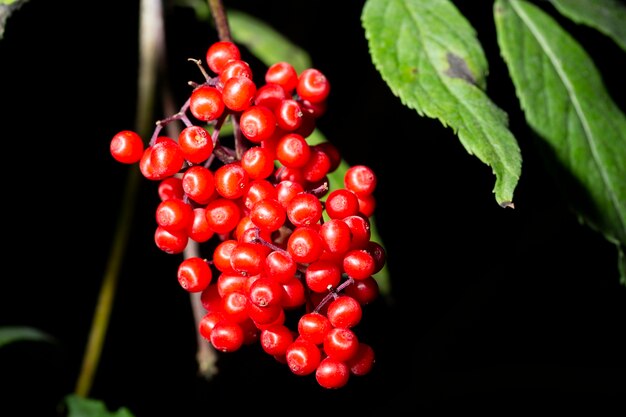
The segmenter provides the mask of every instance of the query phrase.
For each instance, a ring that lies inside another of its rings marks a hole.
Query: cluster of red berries
[[[109,151],[117,161],[127,164],[137,163],[144,177],[158,182],[160,202],[156,208],[156,228],[154,239],[157,247],[169,254],[181,254],[191,241],[199,243],[213,241],[212,257],[190,256],[181,261],[177,274],[178,282],[187,291],[200,294],[206,313],[199,326],[199,331],[218,351],[231,352],[257,340],[263,349],[298,375],[314,374],[319,384],[327,389],[343,387],[351,375],[366,375],[373,367],[375,354],[371,346],[359,340],[354,328],[361,320],[364,306],[378,297],[379,287],[373,275],[382,269],[386,260],[384,247],[371,239],[370,219],[376,205],[373,194],[377,181],[375,173],[366,165],[352,166],[345,171],[343,188],[330,189],[328,175],[337,169],[341,161],[338,149],[329,142],[310,145],[306,139],[314,130],[318,118],[325,112],[330,83],[321,71],[311,67],[299,73],[287,62],[276,63],[266,70],[263,84],[256,84],[250,67],[234,43],[220,40],[207,48],[206,63],[213,77],[196,61],[206,79],[202,84],[195,84],[188,100],[177,114],[159,122],[147,147],[136,131],[124,130],[113,136]],[[161,128],[176,119],[185,125],[176,139],[161,135]],[[224,142],[220,132],[225,121],[233,122],[232,146]]]

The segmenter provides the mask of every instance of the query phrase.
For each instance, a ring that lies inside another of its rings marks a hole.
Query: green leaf
[[[449,126],[455,131],[466,150],[491,167],[496,177],[494,191],[497,202],[503,206],[513,206],[513,193],[518,183],[521,171],[521,155],[517,141],[508,129],[508,116],[488,98],[485,92],[488,65],[481,46],[472,27],[449,0],[367,0],[362,12],[362,22],[373,62],[384,80],[403,104],[423,115],[440,120],[444,126]]]
[[[344,187],[344,177],[347,170],[350,166],[343,158],[336,170],[328,174],[329,186],[330,191]],[[386,264],[381,271],[374,275],[374,277],[378,283],[381,294],[389,296],[391,292],[391,286],[389,272]],[[379,233],[376,224],[375,215],[370,218],[370,228],[371,236],[370,240],[377,242],[384,248],[385,246]],[[328,141],[319,129],[316,128],[307,138],[307,142],[312,145]],[[320,200],[325,201],[325,196]],[[325,217],[325,221],[329,219]],[[324,216],[328,215],[325,212]]]
[[[594,28],[612,39],[621,48],[626,51],[626,4],[617,0],[550,0],[551,2],[560,13],[577,23],[586,25]]]
[[[305,69],[309,68],[312,64],[308,53],[293,43],[287,38],[266,23],[250,15],[240,11],[229,9],[227,13],[232,36],[235,42],[241,44],[245,45],[250,52],[268,66],[281,61],[289,62],[296,70],[299,73]]]
[[[569,202],[578,215],[579,219],[617,245],[623,259],[623,251],[626,246],[626,118],[610,97],[593,62],[584,49],[545,12],[528,2],[519,0],[497,0],[494,7],[498,43],[512,79],[528,124],[541,136],[549,167],[553,167]]]
[[[7,345],[11,343],[26,341],[47,342],[54,342],[55,338],[48,334],[35,328],[24,326],[7,326],[0,328],[0,347]]]
[[[0,39],[2,39],[5,31],[6,21],[10,15],[26,2],[28,0],[0,0]]]
[[[65,399],[68,409],[67,417],[133,417],[133,415],[127,408],[123,407],[119,408],[117,411],[113,412],[108,411],[105,404],[98,400],[80,397],[79,395],[69,394]]]

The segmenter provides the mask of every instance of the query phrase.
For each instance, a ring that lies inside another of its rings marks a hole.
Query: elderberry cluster
[[[157,247],[169,254],[181,254],[191,241],[198,243],[212,242],[211,257],[189,256],[182,260],[177,271],[178,282],[186,291],[200,294],[205,313],[198,330],[218,351],[235,352],[245,344],[259,342],[263,350],[285,364],[296,375],[315,374],[318,384],[326,388],[338,388],[345,385],[351,375],[365,375],[371,371],[375,357],[373,348],[356,336],[355,327],[361,321],[364,306],[378,297],[379,287],[373,275],[383,268],[386,258],[384,247],[371,239],[370,219],[375,207],[373,193],[378,179],[369,166],[355,165],[345,171],[343,188],[330,189],[328,175],[337,169],[341,161],[339,150],[328,141],[310,145],[307,139],[315,128],[317,119],[325,113],[330,83],[321,71],[311,67],[298,74],[290,63],[279,62],[267,68],[262,85],[254,81],[251,68],[234,42],[220,41],[211,45],[206,52],[206,63],[213,77],[196,61],[206,79],[200,84],[194,84],[189,98],[177,114],[158,122],[147,146],[135,131],[125,130],[115,134],[110,143],[110,154],[121,163],[138,165],[143,177],[158,182],[160,202],[156,208],[156,227],[154,238]],[[176,138],[162,135],[162,127],[174,121],[180,121],[185,125]],[[222,133],[226,121],[233,124],[232,144],[227,144]]]

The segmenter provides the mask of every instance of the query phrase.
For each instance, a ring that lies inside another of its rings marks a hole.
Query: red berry
[[[294,278],[297,271],[297,264],[287,252],[280,250],[274,250],[267,255],[264,261],[264,272],[270,277],[281,284],[286,284],[293,278]]]
[[[325,207],[328,215],[331,219],[343,219],[350,216],[357,215],[359,211],[359,202],[356,194],[348,189],[343,188],[339,189],[336,189],[330,192],[326,199]]]
[[[215,185],[216,191],[223,197],[230,199],[235,199],[244,195],[249,181],[249,175],[239,162],[233,162],[219,167],[214,173]]]
[[[352,297],[358,301],[362,305],[366,305],[378,298],[380,292],[378,282],[371,276],[368,277],[360,280],[355,280],[351,285],[347,286],[344,290],[344,294]]]
[[[330,84],[327,78],[320,70],[313,68],[308,68],[301,73],[299,77],[296,89],[298,95],[301,99],[310,101],[312,103],[319,103],[325,101],[330,91]]]
[[[195,242],[202,243],[207,241],[213,237],[215,233],[211,229],[207,221],[204,207],[197,207],[193,209],[193,217],[192,221],[187,230],[190,239],[194,240]]]
[[[168,177],[172,176],[180,171],[185,161],[184,156],[177,142],[168,137],[159,137],[157,141],[152,145],[146,148],[139,162],[140,170],[145,178],[152,180],[162,180]]]
[[[354,297],[343,295],[338,297],[329,303],[326,314],[333,327],[338,327],[351,328],[357,325],[361,321],[362,315],[362,309],[360,304]]]
[[[260,343],[263,350],[270,355],[284,355],[294,339],[292,331],[287,326],[280,324],[282,325],[276,325],[263,329],[260,335]]]
[[[280,85],[272,83],[267,83],[257,88],[254,100],[254,104],[260,106],[264,106],[268,108],[273,112],[274,110],[282,100],[289,97],[285,91]]]
[[[182,186],[185,193],[189,198],[200,204],[206,204],[215,196],[215,179],[213,174],[209,169],[202,165],[195,165],[186,170],[182,177]]]
[[[298,83],[298,75],[294,67],[289,62],[276,62],[267,69],[265,76],[265,82],[280,85],[287,95],[291,95],[294,91]]]
[[[297,326],[299,335],[304,339],[318,345],[322,345],[327,333],[328,333],[333,326],[327,317],[317,312],[310,312],[302,315],[299,320]]]
[[[253,104],[256,91],[256,85],[253,80],[247,77],[240,76],[238,77],[230,78],[224,83],[221,94],[222,94],[222,101],[227,108],[233,111],[238,112],[246,110]]]
[[[288,251],[296,262],[305,263],[307,264],[316,261],[321,256],[323,249],[323,243],[317,229],[309,226],[300,226],[295,229],[289,237],[287,244]]]
[[[212,44],[208,49],[206,53],[206,61],[208,66],[213,72],[217,74],[221,73],[225,65],[230,61],[240,59],[241,57],[240,51],[237,45],[232,42],[226,41],[219,41]]]
[[[177,199],[170,199],[160,202],[156,209],[156,220],[158,225],[170,231],[183,230],[188,228],[193,219],[193,210],[191,206],[183,200]]]
[[[375,354],[373,348],[368,344],[361,342],[357,351],[351,359],[347,361],[347,365],[349,366],[351,374],[359,376],[365,375],[371,372],[373,366],[375,362]]]
[[[305,276],[307,287],[311,290],[318,293],[327,293],[330,288],[336,288],[339,284],[341,280],[341,269],[338,263],[325,260],[316,260],[309,265],[306,271]]]
[[[276,117],[270,108],[260,105],[253,105],[249,107],[241,114],[239,122],[242,134],[253,143],[259,143],[270,138],[274,133],[276,129]]]
[[[126,130],[118,133],[113,137],[110,143],[110,152],[114,159],[121,163],[132,164],[140,161],[144,151],[144,144],[142,139],[135,131]]]
[[[372,275],[376,269],[376,262],[370,253],[363,249],[350,250],[344,257],[343,262],[343,270],[347,275],[356,280],[364,279]]]
[[[231,78],[242,76],[252,79],[253,77],[252,71],[248,63],[240,59],[230,59],[222,68],[219,74],[219,78],[222,84],[223,84]]]
[[[321,361],[316,370],[315,374],[316,380],[320,386],[329,389],[336,389],[345,386],[349,380],[350,374],[350,369],[344,361],[338,360],[331,357],[326,357]]]
[[[244,341],[244,334],[240,325],[233,321],[227,318],[217,322],[214,326],[210,333],[210,342],[216,350],[224,352],[232,352],[240,349]]]
[[[294,276],[292,278],[282,284],[284,292],[282,299],[282,304],[283,308],[288,309],[294,309],[300,307],[304,305],[306,301],[305,294],[305,289],[304,285],[301,280]]]
[[[321,360],[321,353],[319,348],[312,342],[299,338],[289,345],[286,351],[286,361],[289,368],[294,374],[302,376],[314,373]]]
[[[193,125],[184,128],[179,135],[178,142],[180,147],[186,160],[192,163],[200,163],[208,159],[212,153],[214,148],[214,145],[211,137],[207,130],[202,127]]]
[[[155,231],[154,236],[156,246],[163,251],[169,254],[178,254],[183,252],[187,245],[189,240],[186,230],[169,231],[161,226],[158,226]]]
[[[304,192],[294,196],[286,207],[286,214],[291,223],[296,226],[306,226],[313,225],[319,222],[322,216],[323,210],[323,206],[317,197],[312,194]]]
[[[273,172],[275,168],[274,161],[270,151],[260,146],[253,146],[244,152],[241,161],[241,165],[251,179],[264,179],[269,177]]]
[[[184,191],[182,185],[182,179],[176,175],[171,177],[167,177],[160,181],[158,188],[158,194],[161,201],[163,201],[171,198],[182,199],[184,198]]]
[[[190,97],[189,110],[195,118],[201,121],[210,121],[215,120],[221,116],[225,109],[225,104],[222,97],[222,93],[217,88],[206,85],[202,85],[193,91]]]
[[[366,196],[371,194],[375,190],[377,183],[377,177],[371,168],[363,165],[357,165],[348,168],[344,175],[344,184],[346,188],[352,191],[359,196]]]
[[[298,168],[304,166],[309,159],[311,152],[309,145],[304,137],[296,133],[289,133],[280,138],[276,146],[276,159],[283,165],[290,168]]]
[[[277,199],[263,199],[255,204],[250,212],[250,217],[253,223],[260,229],[267,232],[272,232],[277,230],[284,225],[286,218],[287,218],[286,211]]]
[[[358,350],[359,345],[359,341],[356,335],[352,330],[347,328],[335,327],[328,331],[323,342],[323,347],[324,351],[328,356],[340,361],[345,361],[349,360],[355,356]]]
[[[210,283],[212,279],[212,272],[209,265],[205,259],[198,257],[189,257],[181,262],[179,266],[177,275],[179,284],[186,290],[189,292],[199,292],[204,290]]]
[[[205,208],[205,214],[209,226],[216,234],[227,234],[235,229],[241,217],[241,212],[239,206],[233,200],[225,198],[216,198],[209,203]]]

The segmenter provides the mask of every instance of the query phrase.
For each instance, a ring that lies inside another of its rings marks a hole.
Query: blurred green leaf
[[[12,343],[25,341],[48,342],[55,342],[55,338],[44,332],[35,328],[26,326],[8,326],[0,328],[0,347]]]
[[[622,282],[626,282],[624,262],[624,249],[626,245],[626,117],[612,100],[594,63],[587,53],[570,34],[563,30],[553,18],[532,3],[519,0],[497,0],[494,7],[498,43],[508,68],[528,124],[537,132],[543,142],[542,150],[549,167],[553,169],[568,202],[581,221],[602,234],[617,247]]]
[[[229,9],[227,13],[232,36],[235,42],[239,44],[245,45],[248,50],[260,60],[269,66],[277,62],[285,61],[290,63],[296,70],[299,73],[305,69],[310,68],[312,64],[309,54],[304,50],[293,43],[287,38],[266,23],[253,16],[240,11]]]
[[[6,22],[9,16],[28,0],[0,0],[0,39],[2,39],[5,31]]]
[[[437,119],[454,130],[467,151],[491,167],[496,177],[494,191],[497,202],[504,207],[513,206],[513,194],[521,173],[521,154],[516,140],[508,128],[508,115],[493,103],[485,93],[486,81],[488,70],[486,58],[474,30],[469,23],[449,0],[367,0],[362,12],[362,22],[373,62],[384,80],[405,106],[416,110],[418,114]],[[450,169],[443,161],[441,169]]]
[[[550,0],[558,11],[569,18],[574,22],[592,27],[609,37],[626,52],[626,5],[618,0]]]
[[[68,408],[68,412],[67,417],[133,417],[133,415],[127,408],[123,407],[114,412],[108,411],[105,404],[101,401],[93,399],[85,398],[72,394],[65,397],[66,404]]]

